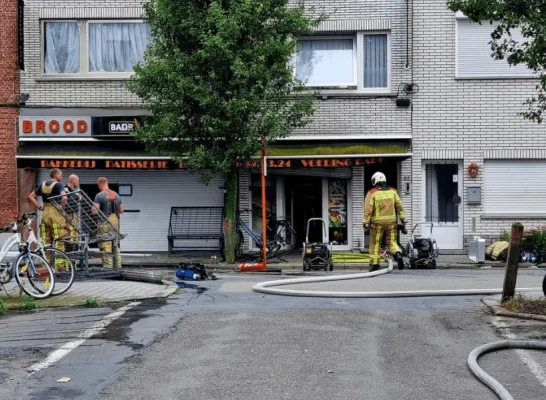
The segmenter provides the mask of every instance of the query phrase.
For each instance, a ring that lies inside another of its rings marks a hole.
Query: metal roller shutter
[[[484,185],[483,195],[484,211],[488,214],[546,214],[546,207],[545,203],[546,195],[546,160],[485,160],[484,165],[483,177]]]
[[[81,184],[96,184],[97,177],[104,176],[112,183],[133,185],[133,196],[121,198],[127,210],[141,210],[137,213],[127,213],[121,216],[121,232],[129,234],[122,242],[122,251],[140,252],[163,251],[168,251],[167,238],[171,206],[206,206],[223,207],[223,179],[219,176],[214,177],[208,186],[198,182],[199,175],[183,171],[130,171],[66,170],[62,171],[65,183],[71,173],[79,175]],[[37,173],[39,182],[49,178],[49,170],[41,169]],[[217,240],[211,241],[197,241],[200,247],[210,246],[212,248],[217,248]]]

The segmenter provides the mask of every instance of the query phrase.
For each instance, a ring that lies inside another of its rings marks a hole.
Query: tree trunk
[[[225,214],[223,227],[223,231],[225,246],[225,256],[227,264],[231,264],[235,262],[236,238],[237,205],[238,181],[238,173],[237,168],[225,174],[225,184],[224,184],[226,192],[225,199]]]

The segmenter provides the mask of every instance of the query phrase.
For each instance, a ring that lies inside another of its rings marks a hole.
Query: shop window
[[[333,245],[348,245],[348,212],[347,179],[340,179],[330,178],[328,181],[328,207],[329,239]]]
[[[262,200],[261,177],[259,174],[252,174],[252,190],[252,230],[256,233],[261,233],[262,229]],[[266,179],[266,212],[269,216],[270,212],[276,213],[276,179],[272,176],[268,176]]]

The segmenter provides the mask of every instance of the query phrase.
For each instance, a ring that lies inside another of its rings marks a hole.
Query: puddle
[[[195,289],[197,294],[201,294],[206,291],[209,290],[208,288],[197,285],[196,284],[188,283],[184,281],[177,281],[176,283],[179,288],[194,289]]]

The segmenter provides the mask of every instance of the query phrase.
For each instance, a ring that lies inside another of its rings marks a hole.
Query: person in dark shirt
[[[107,179],[102,177],[97,180],[98,189],[102,191],[95,196],[93,207],[93,213],[102,212],[107,218],[110,223],[104,223],[98,233],[107,236],[114,236],[117,232],[113,232],[111,226],[112,226],[119,232],[119,215],[125,211],[120,196],[114,191],[109,188]],[[113,241],[104,241],[98,243],[100,249],[102,254],[103,267],[113,267],[113,257],[107,254],[113,254]],[[119,242],[116,250],[117,266],[121,268],[121,258],[119,244]]]
[[[57,204],[65,205],[67,200],[64,186],[62,182],[62,174],[61,170],[55,168],[50,171],[50,179],[43,182],[31,193],[27,197],[30,202],[38,209],[43,212],[40,227],[40,235],[44,244],[49,245],[55,241],[55,247],[60,250],[65,251],[65,244],[61,239],[69,234],[65,218],[61,215],[52,202],[52,199],[57,196],[56,200],[61,200]],[[56,269],[66,267],[62,265],[63,260],[56,260]],[[38,196],[42,198],[43,205],[40,205],[37,200]]]

